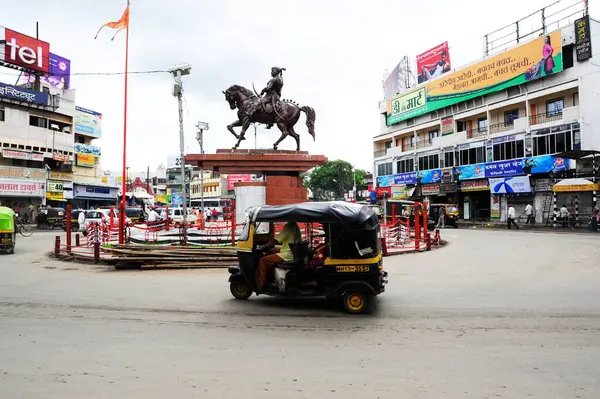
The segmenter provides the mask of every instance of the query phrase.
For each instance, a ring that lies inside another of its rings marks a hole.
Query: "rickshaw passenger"
[[[259,260],[259,264],[257,272],[257,285],[260,290],[263,289],[266,281],[267,275],[276,265],[288,261],[294,261],[294,256],[289,244],[294,244],[299,243],[302,239],[300,230],[298,226],[295,222],[287,222],[283,229],[276,238],[257,249],[260,251],[268,250],[268,254],[264,256]],[[282,246],[279,249],[274,246],[278,244]]]

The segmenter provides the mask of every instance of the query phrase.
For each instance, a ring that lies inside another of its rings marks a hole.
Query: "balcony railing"
[[[505,122],[489,126],[489,132],[492,134],[506,131],[513,130],[514,128],[514,121],[509,121],[511,122]]]
[[[382,157],[386,155],[387,151],[387,149],[382,149],[384,150],[378,150],[374,151],[374,158]]]
[[[420,149],[421,148],[426,148],[431,146],[432,144],[430,140],[420,140],[422,141],[417,141],[416,146],[416,148]]]
[[[529,118],[530,125],[542,124],[545,123],[553,121],[561,120],[563,117],[563,113],[561,110],[560,112],[546,113],[531,115]]]
[[[475,138],[485,136],[487,132],[487,127],[483,128],[479,128],[471,129],[467,130],[467,138]]]

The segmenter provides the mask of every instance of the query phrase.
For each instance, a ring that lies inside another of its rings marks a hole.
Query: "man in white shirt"
[[[563,228],[568,228],[568,223],[570,214],[565,204],[563,204],[559,211],[559,215],[563,225]]]
[[[79,228],[78,229],[79,231],[83,231],[86,230],[85,227],[85,213],[83,210],[79,212],[78,219],[78,224]]]
[[[149,223],[153,223],[159,220],[160,217],[157,212],[153,209],[151,209],[148,214],[148,221]]]
[[[534,223],[533,212],[533,208],[531,204],[527,204],[526,208],[525,209],[525,213],[527,217],[527,221],[526,224],[532,224]]]
[[[259,251],[268,251],[268,254],[264,256],[259,260],[259,264],[257,272],[257,286],[260,291],[263,291],[269,272],[278,264],[288,261],[294,261],[294,256],[293,251],[289,244],[298,244],[302,239],[301,232],[298,225],[293,222],[287,222],[283,229],[275,239],[258,248]],[[282,246],[279,248],[274,247],[278,244]]]
[[[512,204],[509,204],[507,222],[507,228],[510,229],[511,229],[511,225],[512,225],[518,229],[519,229],[519,226],[515,223],[516,215],[515,210]]]

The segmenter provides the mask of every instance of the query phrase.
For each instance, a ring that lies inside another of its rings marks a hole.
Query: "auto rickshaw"
[[[79,220],[79,215],[81,212],[85,212],[85,210],[81,209],[73,209],[75,210],[71,210],[71,231],[76,232],[76,231],[80,231]],[[63,223],[63,227],[62,227],[66,232],[67,219],[65,216]]]
[[[5,252],[13,255],[14,251],[16,238],[16,223],[15,219],[16,219],[14,211],[12,209],[5,207],[0,207],[0,252]]]
[[[445,210],[445,225],[455,227],[453,228],[458,228],[458,223],[459,213],[458,208],[456,204],[430,204],[430,213],[437,222],[440,209],[443,207]]]
[[[65,210],[62,208],[56,207],[58,208],[45,208],[37,215],[36,220],[38,228],[48,228],[52,230],[57,227],[63,228],[62,227],[64,223],[65,214]]]
[[[136,224],[142,222],[144,218],[143,217],[143,208],[139,207],[127,207],[126,210],[126,216],[130,219],[133,224]]]
[[[247,218],[238,242],[237,252],[239,265],[229,267],[230,290],[235,299],[246,300],[254,293],[280,297],[323,296],[333,301],[340,302],[346,312],[354,314],[372,312],[376,305],[376,296],[384,292],[388,274],[383,269],[382,250],[380,238],[380,223],[375,213],[370,207],[344,202],[308,202],[288,205],[251,207],[246,212]],[[313,239],[298,242],[291,247],[294,257],[293,261],[281,263],[275,266],[272,277],[267,275],[267,285],[262,292],[257,286],[256,276],[260,258],[265,254],[257,249],[275,237],[275,223],[283,222],[306,223],[322,223],[324,242],[312,248]]]

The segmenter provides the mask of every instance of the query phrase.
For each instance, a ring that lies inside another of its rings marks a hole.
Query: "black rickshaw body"
[[[42,211],[37,217],[37,224],[39,228],[48,228],[53,229],[57,227],[61,228],[65,221],[65,209],[58,207],[54,208],[47,208]]]
[[[126,210],[126,217],[128,217],[134,225],[135,224],[142,222],[141,217],[143,210],[144,209],[137,207],[127,207]]]
[[[252,293],[276,296],[296,297],[303,296],[323,296],[341,302],[346,311],[353,313],[363,313],[372,310],[375,303],[375,296],[384,292],[387,281],[387,274],[383,269],[380,227],[378,217],[370,207],[343,202],[313,202],[290,205],[253,207],[247,210],[247,218],[237,246],[238,265],[229,268],[230,276],[229,280],[232,294],[239,299],[247,299]],[[316,224],[322,227],[320,236],[325,238],[325,242],[312,248],[312,236],[292,246],[294,260],[277,265],[275,269],[280,275],[284,272],[285,278],[279,280],[279,286],[273,283],[262,291],[257,286],[256,275],[260,258],[265,255],[256,249],[275,237],[275,223],[293,222],[313,226],[305,230],[313,232]]]
[[[445,211],[445,225],[455,227],[453,228],[458,228],[458,223],[459,215],[458,206],[455,204],[430,204],[430,214],[435,220],[437,222],[440,210],[443,207]]]

